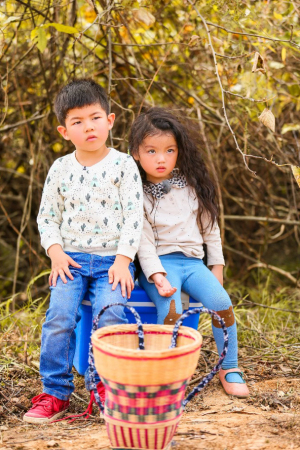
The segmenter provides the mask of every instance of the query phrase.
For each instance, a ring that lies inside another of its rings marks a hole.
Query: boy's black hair
[[[91,79],[78,79],[69,83],[60,90],[56,97],[54,104],[54,110],[60,124],[65,126],[65,121],[69,111],[75,108],[80,108],[94,104],[99,103],[108,116],[109,112],[109,104],[106,91],[97,83]]]

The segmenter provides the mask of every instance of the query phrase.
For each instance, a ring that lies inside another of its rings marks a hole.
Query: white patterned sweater
[[[109,256],[120,254],[133,259],[138,249],[143,221],[143,195],[142,186],[138,169],[132,157],[111,148],[107,156],[96,164],[90,167],[82,166],[77,160],[74,152],[56,160],[50,169],[44,185],[40,208],[37,220],[42,244],[46,251],[54,244],[60,244],[64,251],[89,253],[104,256]]]

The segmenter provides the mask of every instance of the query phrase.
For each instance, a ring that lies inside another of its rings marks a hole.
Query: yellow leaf
[[[284,62],[286,61],[286,48],[282,48],[281,55],[283,63]]]
[[[223,72],[223,67],[219,62],[217,65],[219,75],[221,76]]]
[[[6,2],[5,1],[5,5],[6,13],[12,13],[16,12],[16,6],[14,2],[8,2],[10,1]]]
[[[24,166],[19,166],[17,170],[17,172],[22,174],[25,173],[25,169]]]
[[[130,43],[130,38],[127,28],[124,26],[123,26],[119,28],[119,32],[121,37],[122,37],[122,40],[126,43]]]
[[[97,15],[93,8],[89,7],[85,9],[84,16],[85,20],[91,23],[96,19]]]
[[[300,129],[300,124],[287,123],[285,124],[284,124],[281,130],[281,134],[284,134],[290,131],[299,131]]]
[[[296,166],[291,166],[292,172],[295,179],[299,187],[300,187],[300,167]]]
[[[269,44],[265,44],[265,47],[270,49],[273,53],[277,53],[277,51]]]
[[[38,27],[34,28],[31,32],[31,40],[34,40],[35,37],[37,37],[38,31]]]
[[[40,52],[42,52],[46,49],[47,45],[47,39],[45,30],[42,28],[38,28],[37,35],[38,39],[37,44],[37,48],[38,48]]]
[[[280,20],[284,19],[283,18],[283,17],[279,12],[278,14],[275,10],[273,13],[275,19]]]
[[[193,97],[190,96],[188,99],[188,103],[192,105],[193,105],[195,101]]]
[[[55,143],[52,147],[53,151],[57,153],[60,152],[63,147],[63,145],[59,142]]]
[[[194,26],[190,24],[187,24],[184,28],[184,32],[187,33],[192,32],[194,30]]]
[[[63,25],[64,24],[54,23],[50,23],[43,25],[44,28],[48,28],[49,26],[54,27],[57,31],[62,32],[69,34],[73,34],[78,33],[78,31],[75,27]]]

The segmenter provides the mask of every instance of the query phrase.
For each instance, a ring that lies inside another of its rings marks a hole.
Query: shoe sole
[[[56,414],[50,418],[44,417],[43,418],[39,417],[27,416],[26,415],[23,417],[23,421],[29,423],[39,424],[48,423],[54,421],[64,415],[66,410],[63,411]]]

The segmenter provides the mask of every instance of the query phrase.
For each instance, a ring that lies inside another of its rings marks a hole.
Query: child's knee
[[[232,305],[227,309],[218,311],[215,312],[223,319],[226,327],[229,327],[235,324],[235,318]],[[212,317],[212,323],[215,328],[221,328],[221,326],[217,319],[214,317]]]

